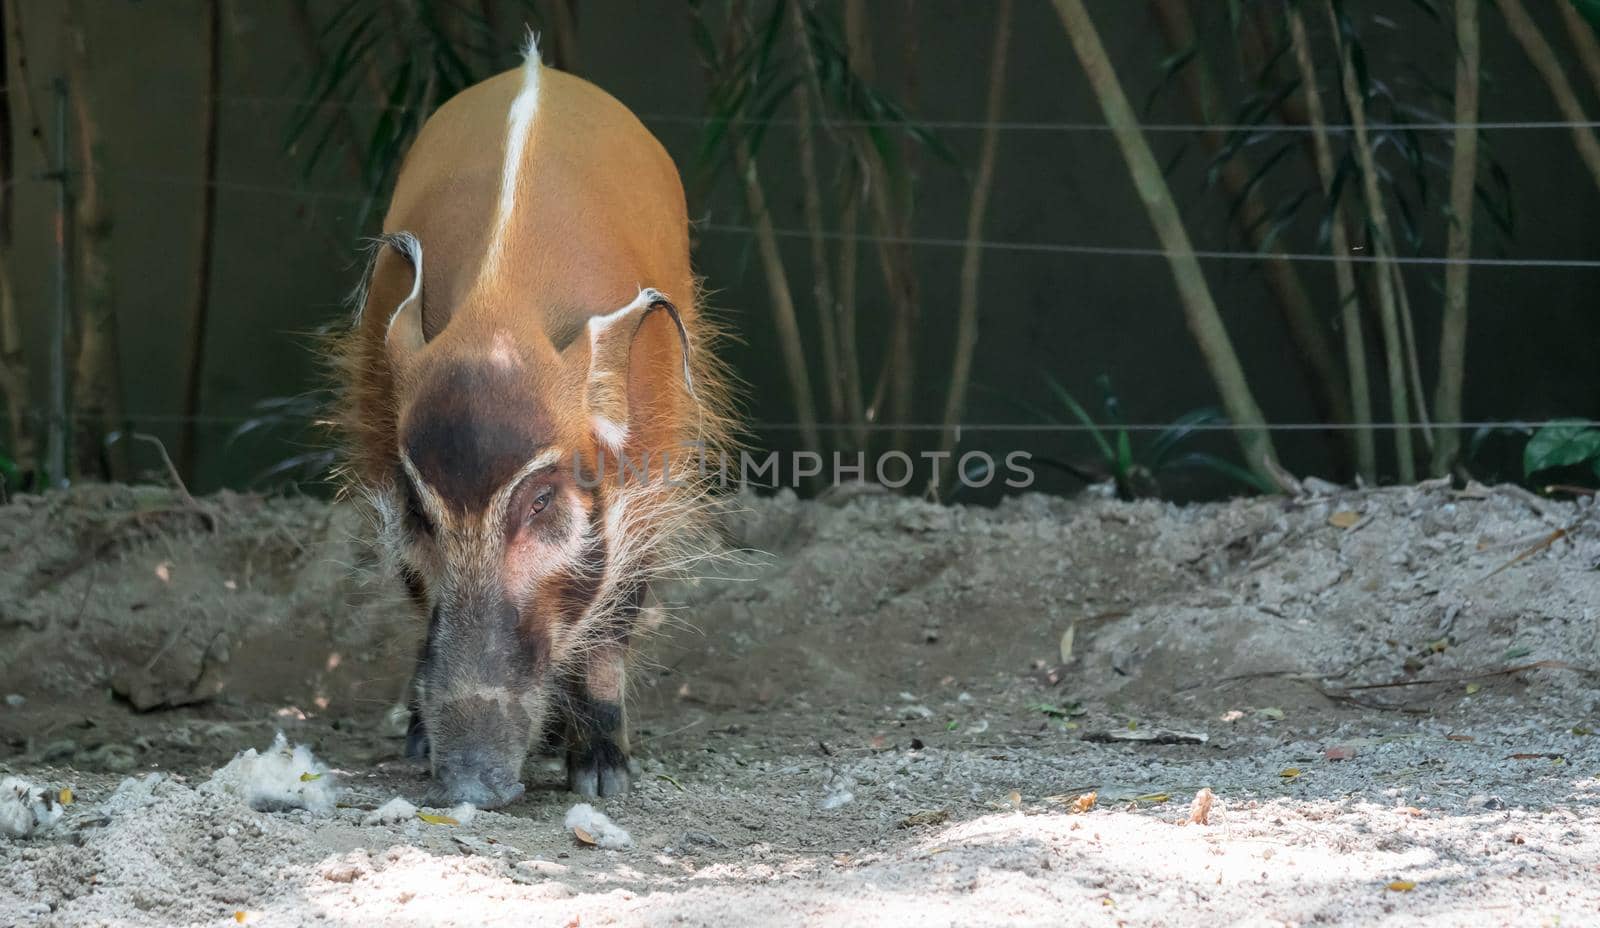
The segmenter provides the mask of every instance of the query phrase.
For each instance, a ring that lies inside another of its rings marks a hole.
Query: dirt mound
[[[440,821],[374,813],[396,796],[420,798],[426,773],[402,761],[388,711],[403,688],[421,629],[395,583],[380,575],[352,511],[313,500],[224,495],[197,501],[155,488],[89,487],[0,506],[0,770],[77,796],[61,821],[27,840],[0,839],[0,924],[214,924],[242,912],[247,920],[422,923],[901,924],[926,917],[963,924],[1374,920],[1395,912],[1419,922],[1499,924],[1508,910],[1578,922],[1600,904],[1600,753],[1590,732],[1600,696],[1600,537],[1588,509],[1507,489],[1428,486],[1191,506],[1023,496],[992,509],[942,507],[859,489],[819,501],[741,498],[726,517],[729,548],[742,553],[659,592],[665,622],[646,645],[633,700],[640,786],[603,808],[635,841],[631,850],[597,851],[561,828],[568,806],[558,766],[530,760],[528,798],[502,811]],[[268,747],[279,729],[329,764],[340,802],[332,814],[258,810],[206,783],[239,750]],[[1219,796],[1213,824],[1179,826],[1188,798],[1205,786]]]

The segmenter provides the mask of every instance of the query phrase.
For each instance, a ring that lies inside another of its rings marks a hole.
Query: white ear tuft
[[[662,292],[651,288],[642,288],[632,302],[608,314],[590,317],[587,323],[590,352],[590,366],[587,382],[587,400],[597,436],[604,443],[620,448],[628,435],[629,407],[627,392],[627,377],[633,339],[646,317],[655,310],[665,310],[676,325],[681,340],[684,382],[691,395],[693,391],[689,358],[690,344],[687,331],[677,310]]]
[[[393,248],[407,260],[413,271],[413,285],[407,297],[396,306],[389,319],[386,337],[386,342],[391,353],[408,354],[420,349],[425,343],[422,322],[423,251],[419,240],[411,232],[399,232],[382,236],[383,245]]]

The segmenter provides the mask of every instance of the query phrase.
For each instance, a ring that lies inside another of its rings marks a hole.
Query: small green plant
[[[1200,430],[1229,424],[1227,418],[1215,407],[1205,407],[1188,412],[1162,429],[1147,444],[1136,444],[1130,429],[1123,423],[1119,401],[1106,374],[1096,379],[1103,398],[1104,422],[1097,422],[1084,406],[1056,380],[1046,373],[1043,377],[1053,397],[1091,437],[1105,469],[1101,474],[1057,459],[1036,458],[1036,462],[1061,469],[1089,482],[1113,480],[1118,498],[1128,500],[1161,495],[1160,477],[1177,471],[1196,468],[1213,471],[1254,490],[1268,494],[1276,489],[1247,469],[1210,453],[1182,449]],[[1051,424],[1073,424],[1048,411],[1035,409],[1035,414]]]
[[[1586,468],[1600,480],[1600,430],[1593,421],[1581,419],[1563,419],[1548,422],[1539,428],[1528,441],[1523,454],[1524,477],[1531,480],[1535,474],[1562,468]]]

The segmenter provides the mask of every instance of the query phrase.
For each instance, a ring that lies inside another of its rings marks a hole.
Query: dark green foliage
[[[308,78],[303,100],[287,128],[287,147],[298,154],[307,177],[340,145],[341,122],[348,119],[363,147],[359,154],[361,181],[368,196],[356,218],[357,228],[365,228],[373,209],[394,182],[402,156],[433,108],[463,89],[517,63],[521,51],[516,36],[494,35],[478,6],[446,0],[345,0],[316,31],[322,66]],[[519,0],[517,9],[529,23],[538,21],[532,0]]]
[[[1212,471],[1248,488],[1269,494],[1276,489],[1243,467],[1211,453],[1183,450],[1201,432],[1228,426],[1228,419],[1214,406],[1192,410],[1159,431],[1147,442],[1136,442],[1121,413],[1120,402],[1105,374],[1096,379],[1102,395],[1103,416],[1099,423],[1079,401],[1048,373],[1043,377],[1052,398],[1071,418],[1063,418],[1051,410],[1024,403],[1014,404],[1045,422],[1057,425],[1078,425],[1091,437],[1104,472],[1088,469],[1058,458],[1034,457],[1036,463],[1062,470],[1088,482],[1112,480],[1121,499],[1161,496],[1160,478],[1179,471],[1199,469]]]
[[[1596,428],[1596,423],[1582,419],[1564,419],[1547,422],[1530,438],[1524,450],[1523,463],[1525,477],[1532,478],[1535,474],[1554,469],[1581,467],[1591,470],[1596,477],[1600,477],[1600,428]]]
[[[236,427],[228,437],[230,447],[248,436],[265,433],[306,435],[332,407],[333,396],[331,390],[319,389],[289,397],[274,397],[261,400],[254,404],[256,414]],[[256,473],[250,483],[258,485],[285,482],[294,484],[319,483],[327,480],[337,458],[337,452],[325,443],[316,443],[306,440],[305,449],[276,462]]]
[[[712,0],[690,0],[693,39],[710,80],[706,109],[707,120],[690,174],[694,201],[705,196],[732,163],[732,139],[742,137],[756,156],[792,93],[805,86],[808,66],[782,37],[788,4],[800,0],[774,0],[757,13],[748,13],[746,4]],[[814,60],[823,100],[819,118],[860,131],[882,162],[898,197],[909,196],[910,178],[899,139],[907,137],[945,163],[961,169],[960,161],[939,136],[913,120],[902,106],[851,67],[843,30],[823,4],[802,4],[809,53]],[[840,161],[847,174],[840,182],[858,187],[860,164],[848,156]]]
[[[1309,220],[1316,233],[1315,251],[1325,251],[1340,201],[1361,196],[1353,132],[1334,130],[1336,174],[1330,195],[1325,196],[1302,132],[1285,133],[1287,106],[1302,89],[1292,64],[1292,44],[1283,25],[1281,0],[1229,0],[1226,17],[1198,17],[1196,47],[1160,61],[1162,80],[1158,93],[1208,50],[1220,61],[1236,55],[1240,30],[1265,24],[1269,46],[1259,66],[1238,75],[1244,87],[1230,113],[1210,115],[1229,126],[1226,140],[1204,173],[1207,188],[1218,188],[1223,167],[1241,155],[1255,158],[1247,185],[1228,203],[1230,219],[1249,195],[1258,194],[1267,199],[1267,209],[1260,221],[1268,226],[1261,249],[1277,248],[1292,229]],[[1399,31],[1402,27],[1386,13],[1399,12],[1384,5],[1335,2],[1340,38],[1348,49],[1370,122],[1370,142],[1379,170],[1379,186],[1396,219],[1397,249],[1421,254],[1426,246],[1424,218],[1447,208],[1450,132],[1420,130],[1417,126],[1450,122],[1453,107],[1454,84],[1440,83],[1409,59],[1373,58],[1366,34],[1373,30]],[[1503,244],[1513,237],[1516,219],[1509,178],[1485,132],[1479,135],[1480,166],[1476,197]],[[1327,26],[1320,3],[1300,5],[1319,44],[1320,89],[1331,96],[1340,90],[1338,63],[1327,47]],[[1422,13],[1429,28],[1449,29],[1434,0],[1408,0],[1406,5]],[[1346,122],[1349,116],[1342,106],[1331,108],[1329,122]],[[1600,0],[1572,0],[1580,5],[1600,6]]]

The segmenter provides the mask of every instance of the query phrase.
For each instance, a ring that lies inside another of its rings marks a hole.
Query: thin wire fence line
[[[979,240],[970,243],[983,250],[1110,257],[1152,258],[1192,257],[1203,260],[1258,261],[1266,258],[1313,263],[1330,263],[1344,259],[1357,264],[1391,262],[1398,265],[1429,266],[1461,265],[1478,267],[1600,270],[1600,259],[1554,258],[1511,258],[1412,256],[1379,257],[1367,254],[1334,255],[1318,253],[1260,252],[1200,249],[1180,253],[1156,247],[1108,246],[1062,243]],[[209,181],[194,176],[141,174],[96,171],[94,175],[127,181],[194,186],[265,195],[297,196],[359,202],[372,200],[368,194],[255,184],[223,180]],[[917,247],[962,248],[969,246],[967,239],[929,236],[886,236],[867,233],[823,231],[823,239],[871,244],[899,244]],[[755,234],[755,226],[704,221],[691,223],[696,230],[721,234]],[[809,239],[810,231],[796,228],[774,228],[778,237]]]
[[[931,119],[899,120],[821,119],[802,120],[794,117],[740,118],[731,120],[700,114],[645,113],[636,115],[644,123],[703,125],[715,122],[738,126],[873,128],[933,129],[955,131],[981,131],[993,128],[999,131],[1039,132],[1112,132],[1112,127],[1106,123],[1038,120],[947,120]],[[1454,131],[1461,127],[1489,131],[1512,130],[1555,130],[1575,128],[1600,128],[1600,120],[1495,120],[1466,122],[1439,121],[1373,122],[1365,127],[1370,131]],[[232,105],[312,106],[329,109],[408,112],[418,109],[415,105],[337,101],[312,102],[302,98],[242,95],[217,95],[219,102]],[[1273,132],[1306,133],[1318,131],[1318,126],[1290,124],[1186,123],[1140,123],[1140,130],[1156,133],[1233,132]],[[1319,127],[1331,133],[1354,133],[1356,126],[1348,123],[1331,123]]]
[[[894,236],[824,231],[822,238],[877,244],[900,244],[921,247],[963,248],[970,244],[985,250],[1085,255],[1104,257],[1134,257],[1157,258],[1188,257],[1209,260],[1259,261],[1266,258],[1317,263],[1328,263],[1345,260],[1355,263],[1392,263],[1402,265],[1433,266],[1463,265],[1485,267],[1564,269],[1600,269],[1600,259],[1559,259],[1459,258],[1424,256],[1377,257],[1369,254],[1353,254],[1338,256],[1317,253],[1253,252],[1197,249],[1186,252],[1169,251],[1163,248],[1079,245],[1062,243],[1013,242],[918,236]],[[702,222],[693,224],[697,230],[721,233],[754,233],[755,228],[747,225]],[[774,228],[774,235],[785,238],[809,238],[811,233],[805,229]]]
[[[954,426],[955,431],[994,432],[1082,432],[1116,430],[1141,431],[1162,431],[1178,428],[1196,432],[1234,433],[1259,428],[1287,432],[1375,430],[1390,431],[1450,428],[1457,429],[1507,428],[1535,429],[1550,425],[1575,423],[1573,418],[1540,420],[1483,420],[1419,423],[1374,422],[1369,424],[1300,422],[1271,423],[1258,427],[1225,422],[1179,425],[1172,423],[1104,423],[1093,425],[1078,423],[961,423]],[[308,426],[316,424],[314,419],[285,419],[279,422],[267,422],[268,416],[236,414],[125,413],[119,418],[132,423],[196,423],[236,425],[251,422],[262,422],[262,430],[280,425]],[[941,423],[867,423],[859,425],[847,423],[818,423],[813,427],[825,431],[852,431],[889,432],[893,431],[942,432],[951,427]],[[761,431],[801,431],[814,426],[799,423],[775,421],[754,421],[742,424],[747,429]],[[73,422],[99,421],[100,417],[69,413],[67,420]],[[37,410],[29,412],[27,418],[42,421],[50,418],[46,412]],[[8,421],[6,415],[0,414],[0,421]]]

